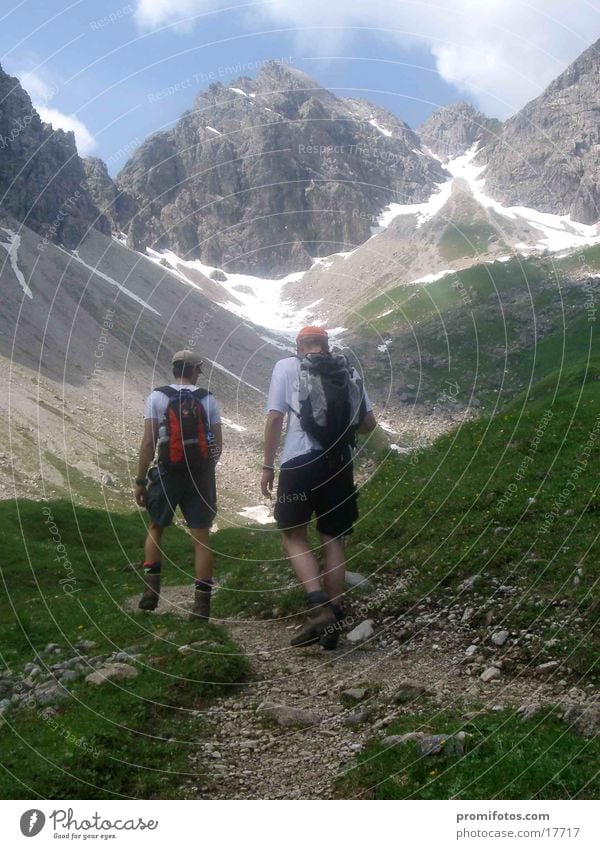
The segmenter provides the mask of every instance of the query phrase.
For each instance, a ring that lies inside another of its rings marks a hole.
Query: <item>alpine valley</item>
[[[521,392],[589,349],[600,273],[600,108],[598,104],[599,42],[588,49],[535,100],[503,124],[463,102],[436,110],[422,126],[412,129],[400,117],[367,101],[338,97],[300,70],[270,61],[255,76],[210,85],[170,129],[149,136],[113,179],[101,159],[79,157],[73,136],[42,122],[18,80],[0,71],[0,267],[2,278],[2,497],[70,497],[119,509],[128,504],[144,394],[167,375],[170,351],[183,345],[200,350],[207,360],[206,381],[223,408],[227,449],[221,468],[223,514],[244,522],[270,519],[257,494],[256,476],[265,392],[272,363],[292,348],[293,330],[305,322],[325,323],[364,371],[381,425],[365,451],[413,451],[465,420],[495,412]]]

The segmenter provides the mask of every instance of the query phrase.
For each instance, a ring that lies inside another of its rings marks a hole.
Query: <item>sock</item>
[[[330,605],[339,623],[343,618],[343,611],[341,607],[341,606],[332,602],[331,601]]]
[[[147,574],[160,574],[161,570],[161,561],[152,562],[148,561],[144,561],[143,565],[144,573]]]
[[[203,579],[195,579],[195,586],[196,590],[201,590],[199,591],[210,593],[212,589],[213,583],[212,579],[205,580]]]
[[[315,591],[306,594],[306,601],[307,605],[311,606],[316,605],[323,605],[329,603],[329,598],[325,592],[321,591]]]

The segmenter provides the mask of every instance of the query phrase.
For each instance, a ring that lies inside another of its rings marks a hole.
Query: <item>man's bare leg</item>
[[[214,561],[214,555],[209,542],[209,528],[195,529],[189,529],[193,541],[195,554],[195,575],[197,580],[211,581],[213,577]]]
[[[308,525],[283,531],[283,543],[287,556],[291,563],[295,573],[305,592],[308,609],[307,619],[303,628],[291,641],[291,645],[295,647],[308,645],[318,642],[324,630],[336,622],[336,617],[329,603],[328,596],[321,588],[319,564],[309,546],[307,529]]]
[[[163,528],[158,526],[151,522],[149,526],[144,548],[144,559],[146,563],[153,563],[160,562],[162,553],[161,543]]]
[[[324,556],[325,566],[323,577],[324,588],[332,603],[340,607],[342,603],[345,590],[345,580],[346,564],[344,547],[340,537],[333,537],[320,533]]]
[[[157,607],[159,599],[161,582],[161,543],[163,528],[151,522],[149,526],[144,548],[144,582],[145,588],[139,603],[140,610],[153,610]]]
[[[214,555],[209,540],[209,528],[189,528],[193,540],[195,555],[195,588],[194,603],[191,616],[192,620],[208,621],[210,614],[210,608],[214,562]]]
[[[299,581],[302,585],[306,594],[321,591],[319,564],[311,550],[308,539],[308,524],[291,529],[283,531],[283,545],[287,556]]]

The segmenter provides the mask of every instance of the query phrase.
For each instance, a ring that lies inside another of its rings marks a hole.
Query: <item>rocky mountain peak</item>
[[[217,82],[196,97],[193,109],[184,114],[173,130],[153,135],[139,148],[118,177],[118,188],[132,209],[122,222],[133,248],[170,249],[181,256],[221,268],[272,277],[311,266],[314,257],[344,251],[368,239],[381,211],[392,201],[419,202],[427,199],[447,176],[437,160],[421,152],[418,138],[409,127],[387,110],[366,102],[340,98],[328,91],[303,72],[278,62],[266,63],[254,80],[243,76],[226,85]]]
[[[501,130],[501,124],[498,120],[488,118],[471,104],[463,101],[438,109],[416,130],[423,144],[438,156],[444,160],[464,153],[478,141],[483,146]]]
[[[99,212],[94,204],[87,187],[85,170],[78,154],[73,133],[55,129],[41,120],[26,91],[22,88],[18,79],[6,74],[0,66],[0,207],[19,221],[51,240],[75,248],[91,226],[106,233],[110,232],[108,221]]]
[[[571,216],[575,221],[590,224],[600,221],[600,108],[598,104],[598,91],[600,83],[600,39],[585,51],[536,98],[506,122],[502,135],[481,152],[480,161],[488,164],[485,172],[486,188],[494,197],[506,203],[526,205],[542,211]]]

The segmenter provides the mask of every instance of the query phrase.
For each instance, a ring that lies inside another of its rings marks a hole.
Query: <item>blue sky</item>
[[[486,0],[447,0],[443,3],[389,0],[375,2],[336,0],[271,0],[250,3],[210,0],[73,0],[7,0],[0,15],[0,61],[5,70],[21,78],[45,120],[75,131],[81,153],[101,156],[116,174],[133,150],[149,133],[170,126],[212,77],[226,82],[239,71],[253,77],[262,63],[269,58],[284,59],[342,95],[359,95],[386,106],[414,127],[438,107],[465,98],[491,115],[505,118],[542,91],[549,81],[600,35],[600,13],[583,0],[566,4],[561,0]]]

